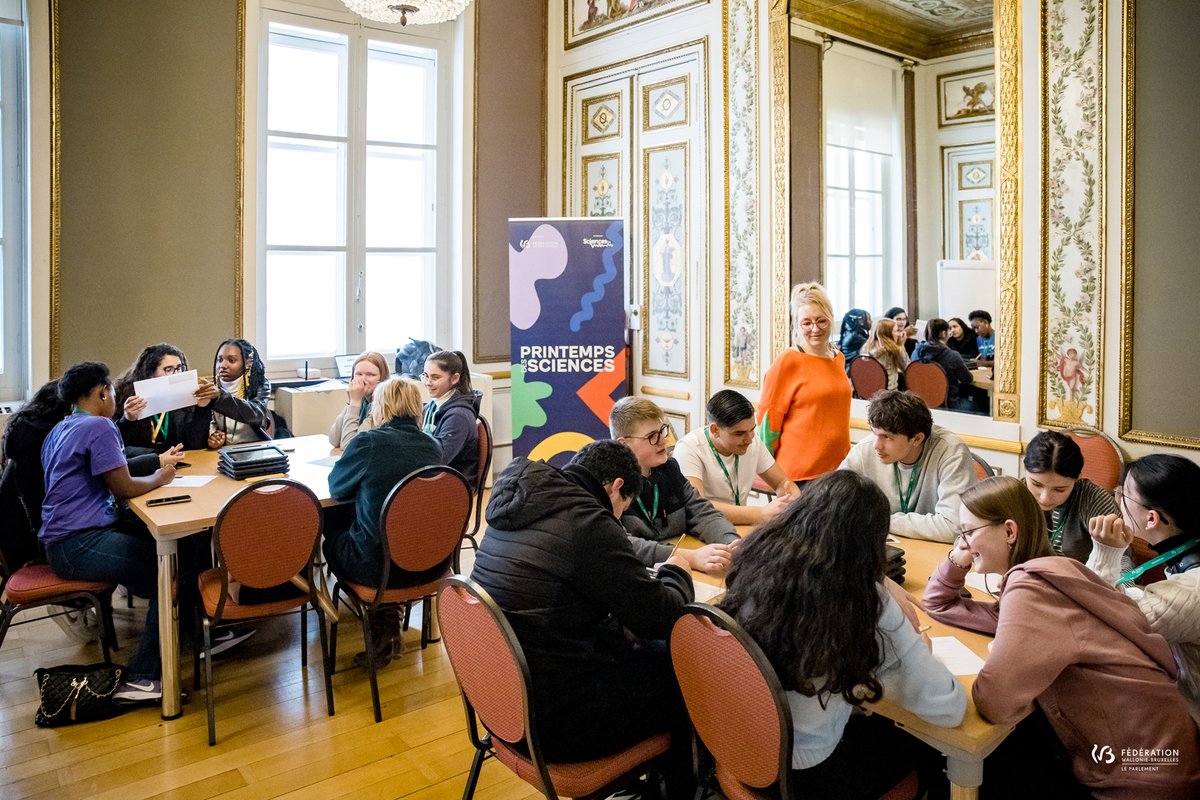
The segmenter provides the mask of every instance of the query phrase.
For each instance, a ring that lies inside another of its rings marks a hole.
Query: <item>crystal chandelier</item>
[[[456,19],[463,11],[471,0],[411,0],[411,3],[399,3],[394,0],[342,0],[343,4],[353,12],[367,19],[384,23],[406,25],[410,22],[415,25],[426,24],[435,24]]]

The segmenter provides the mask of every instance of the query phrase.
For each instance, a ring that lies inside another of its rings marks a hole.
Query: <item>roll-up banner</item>
[[[593,440],[609,438],[608,417],[614,402],[628,394],[625,307],[625,224],[623,218],[580,218],[509,219],[509,245],[513,454],[564,466],[578,449]]]

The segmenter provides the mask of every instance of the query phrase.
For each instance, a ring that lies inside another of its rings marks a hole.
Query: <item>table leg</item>
[[[158,589],[157,594],[160,653],[162,668],[162,718],[166,720],[175,719],[182,714],[182,706],[179,667],[180,648],[178,622],[178,606],[175,588],[178,568],[177,557],[177,541],[157,539],[158,567]]]
[[[981,759],[966,759],[950,755],[947,758],[947,773],[951,786],[951,800],[977,800],[983,776],[983,764]]]

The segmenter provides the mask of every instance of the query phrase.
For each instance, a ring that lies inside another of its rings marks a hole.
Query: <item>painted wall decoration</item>
[[[997,258],[996,241],[996,227],[995,145],[993,142],[942,147],[943,194],[943,258],[953,260],[993,261]]]
[[[587,144],[621,137],[622,131],[622,99],[620,93],[615,93],[583,100],[581,106],[581,118],[584,124],[583,133],[583,143]]]
[[[996,85],[994,68],[989,67],[945,74],[937,76],[939,127],[991,121],[995,120]]]
[[[1043,0],[1042,100],[1043,136],[1042,215],[1042,362],[1039,381],[1039,424],[1061,426],[1084,424],[1101,427],[1101,370],[1104,334],[1102,262],[1104,234],[1104,144],[1103,5],[1097,0]]]
[[[758,147],[758,4],[752,0],[725,0],[724,19],[725,23],[726,167],[725,184],[726,210],[726,255],[725,382],[731,385],[757,388],[759,384],[760,309],[758,291],[759,238]]]
[[[644,337],[643,373],[688,377],[690,360],[687,322],[688,274],[693,260],[689,251],[688,210],[689,186],[688,144],[681,143],[645,149],[643,154],[644,262],[644,305],[646,309],[646,333]]]
[[[581,207],[585,216],[611,217],[619,215],[618,200],[621,196],[621,153],[590,155],[582,158],[582,171],[583,181],[581,186],[582,198]]]
[[[689,107],[689,80],[687,75],[643,86],[643,108],[642,112],[643,132],[682,125],[687,126],[690,118]]]
[[[638,23],[706,3],[708,0],[565,0],[565,25],[564,47],[568,49],[618,31]]]
[[[678,440],[682,438],[690,431],[691,425],[691,414],[680,412],[664,411],[665,418],[671,429],[670,435],[671,441],[668,443],[673,446]]]
[[[509,221],[510,309],[513,361],[511,365],[512,393],[513,455],[546,460],[562,467],[583,444],[609,436],[608,417],[614,402],[628,393],[623,288],[626,238],[623,219],[590,219],[515,219]]]
[[[994,234],[993,199],[987,198],[975,200],[960,200],[958,213],[960,234],[959,251],[961,259],[976,261],[994,261],[993,245]]]
[[[970,161],[962,162],[957,165],[957,175],[958,189],[962,191],[976,189],[989,189],[993,187],[993,163],[990,159],[985,161]]]

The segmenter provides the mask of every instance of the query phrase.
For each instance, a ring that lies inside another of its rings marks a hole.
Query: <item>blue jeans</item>
[[[47,560],[56,574],[69,580],[103,581],[125,585],[133,595],[149,598],[145,629],[128,664],[128,680],[158,679],[161,674],[159,643],[157,592],[157,559],[155,543],[142,523],[127,512],[110,527],[84,529],[46,545]]]

